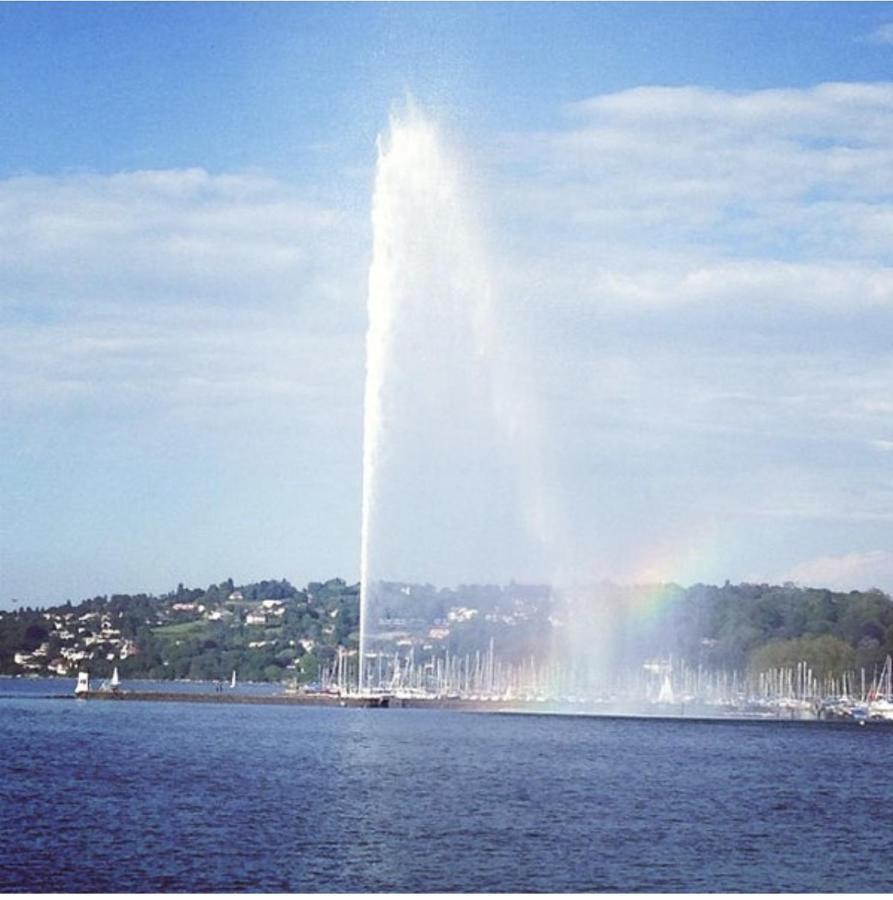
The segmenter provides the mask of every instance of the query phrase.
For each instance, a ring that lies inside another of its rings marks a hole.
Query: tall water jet
[[[410,104],[402,113],[392,115],[388,134],[380,138],[372,209],[373,251],[369,277],[364,416],[359,689],[367,687],[367,663],[377,630],[376,580],[382,577],[381,538],[397,529],[427,531],[431,545],[426,549],[432,560],[438,554],[430,535],[450,535],[474,525],[475,508],[464,508],[461,522],[429,488],[454,479],[465,487],[471,507],[485,503],[472,486],[486,477],[482,457],[493,432],[487,356],[490,286],[480,249],[482,244],[468,207],[468,191],[461,183],[461,167],[450,154],[436,125]],[[402,504],[393,500],[382,509],[382,485],[394,488],[399,481],[403,486]],[[449,421],[449,433],[432,438],[429,424],[437,414]],[[401,570],[413,570],[409,550],[401,550]],[[397,477],[385,477],[389,465]]]
[[[372,209],[373,251],[369,277],[364,416],[359,689],[387,683],[399,668],[399,646],[411,653],[405,631],[407,614],[422,620],[426,612],[415,608],[408,581],[448,584],[536,577],[552,579],[566,568],[565,554],[571,545],[552,488],[542,444],[543,420],[528,378],[531,354],[512,329],[524,315],[516,295],[509,310],[494,289],[490,247],[476,202],[484,187],[469,175],[473,168],[430,119],[412,105],[391,117],[387,134],[380,137]]]

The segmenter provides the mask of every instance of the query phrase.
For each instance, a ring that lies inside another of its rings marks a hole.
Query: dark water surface
[[[893,730],[773,723],[708,723],[472,714],[440,711],[92,702],[41,698],[8,682],[0,686],[0,891],[132,892],[147,891],[884,891],[893,889],[890,849],[893,815],[890,765]]]

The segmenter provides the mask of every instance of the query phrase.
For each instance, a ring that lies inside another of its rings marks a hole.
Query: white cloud
[[[512,159],[514,169],[499,178],[501,200],[509,209],[502,226],[518,242],[530,241],[530,252],[542,235],[528,227],[531,221],[545,222],[563,241],[562,258],[577,251],[593,266],[642,271],[675,257],[671,278],[715,260],[813,264],[844,272],[848,268],[886,269],[893,246],[893,191],[887,173],[893,169],[893,84],[824,84],[814,88],[733,93],[697,88],[639,88],[575,103],[569,127],[554,132],[505,136],[496,152]]]
[[[671,308],[695,304],[724,304],[760,309],[794,307],[803,307],[831,312],[850,313],[869,307],[893,308],[893,269],[881,265],[805,263],[760,259],[718,261],[711,263],[689,262],[690,268],[680,266],[657,268],[648,266],[634,271],[613,269],[607,265],[592,269],[588,282],[580,288],[579,295],[606,305],[629,309],[649,309]]]
[[[13,178],[0,183],[0,302],[43,306],[75,297],[79,306],[109,303],[117,307],[150,296],[153,303],[225,303],[235,298],[258,306],[308,298],[326,299],[327,277],[347,263],[357,268],[357,254],[344,254],[344,246],[357,236],[357,224],[339,211],[306,202],[295,189],[264,176],[251,174],[213,176],[201,170]]]
[[[840,555],[821,556],[801,562],[790,569],[780,580],[796,582],[807,586],[835,588],[843,590],[879,588],[890,590],[893,585],[893,553],[881,550],[874,550]]]
[[[7,423],[45,416],[74,416],[85,422],[96,419],[123,422],[139,421],[144,428],[175,421],[193,427],[231,428],[237,423],[265,419],[267,428],[278,428],[288,422],[305,425],[339,410],[357,415],[358,405],[354,385],[362,369],[361,342],[351,335],[321,337],[301,330],[299,323],[255,313],[231,315],[224,319],[206,312],[189,318],[157,316],[147,321],[135,315],[131,321],[94,321],[46,326],[0,328],[0,341],[7,350],[0,368],[0,387]]]
[[[92,417],[198,417],[230,422],[240,415],[267,415],[280,422],[289,417],[315,415],[314,406],[332,409],[352,401],[364,326],[365,226],[338,210],[307,201],[293,187],[257,173],[212,175],[196,169],[124,173],[108,176],[85,174],[15,178],[0,182],[0,382],[6,414],[23,422],[43,411]]]
[[[743,132],[749,141],[766,133],[774,140],[788,135],[826,137],[831,133],[837,138],[879,136],[883,118],[893,114],[893,83],[825,83],[808,89],[770,89],[747,92],[731,92],[699,87],[642,87],[592,98],[568,106],[569,112],[591,120],[613,123],[627,123],[639,130],[651,128],[656,122],[682,132],[696,126],[702,139],[709,147],[716,138],[723,139],[732,131]]]
[[[893,518],[893,488],[877,469],[877,441],[888,430],[893,376],[885,334],[893,333],[893,191],[887,173],[893,169],[893,83],[836,85],[734,93],[703,88],[642,87],[569,105],[566,125],[551,132],[505,135],[488,150],[504,288],[514,332],[526,333],[528,378],[545,395],[546,431],[553,438],[554,463],[578,516],[570,530],[611,565],[660,521],[669,534],[710,511],[736,533],[723,551],[733,579],[768,553],[778,570],[794,559],[835,553],[842,532],[856,545],[882,541]]]
[[[741,412],[740,428],[796,432],[834,442],[854,434],[867,442],[882,427],[893,379],[881,334],[893,326],[893,190],[885,173],[893,169],[893,84],[823,84],[813,88],[732,93],[699,88],[638,88],[573,104],[569,127],[550,133],[505,136],[491,151],[504,289],[516,318],[529,320],[531,355],[542,355],[545,370],[592,372],[592,382],[577,388],[593,408],[618,375],[597,376],[587,361],[625,354],[641,377],[625,396],[626,409],[677,409],[656,399],[669,395],[692,398],[704,393],[748,399],[712,408],[720,423]],[[680,424],[702,417],[697,404],[690,404]]]
[[[879,451],[887,451],[893,381],[887,335],[893,331],[893,85],[836,85],[734,94],[699,88],[645,88],[583,101],[556,132],[507,136],[488,145],[481,206],[491,205],[484,237],[498,255],[495,340],[504,341],[513,387],[536,398],[521,411],[544,448],[531,479],[563,517],[576,558],[612,564],[685,531],[687,521],[735,519],[719,577],[739,578],[751,567],[848,579],[868,575],[884,561],[868,553],[837,557],[841,547],[882,547],[893,513],[893,487],[879,470]],[[12,179],[0,183],[0,379],[4,413],[25,431],[41,418],[67,414],[85,430],[115,421],[164,429],[212,427],[231,433],[250,421],[266,436],[293,429],[295,465],[315,445],[314,478],[325,484],[327,446],[315,426],[354,442],[341,457],[359,457],[367,251],[367,224],[260,173],[217,175],[193,170]],[[449,446],[450,417],[428,409],[433,443]],[[459,481],[440,492],[447,503],[468,500]],[[773,559],[747,558],[758,543]]]

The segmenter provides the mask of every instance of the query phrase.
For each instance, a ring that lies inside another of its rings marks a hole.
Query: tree
[[[792,668],[805,660],[817,678],[829,675],[839,675],[846,671],[853,669],[856,663],[856,654],[850,644],[831,635],[822,635],[815,637],[810,636],[788,640],[771,641],[759,647],[751,654],[749,669],[754,673],[764,672],[777,668]]]

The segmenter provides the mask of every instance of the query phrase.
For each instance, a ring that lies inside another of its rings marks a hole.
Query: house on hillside
[[[207,619],[210,621],[225,621],[233,618],[233,614],[230,610],[224,609],[216,609],[211,611],[207,615]]]

